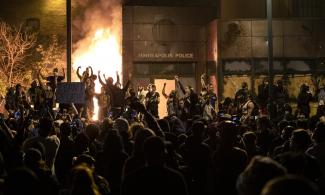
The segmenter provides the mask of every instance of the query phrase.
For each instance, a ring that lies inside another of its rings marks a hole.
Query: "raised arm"
[[[63,80],[64,80],[66,76],[65,70],[66,69],[62,68],[63,76]]]
[[[74,104],[75,103],[71,103],[72,110],[75,115],[79,115],[79,113],[77,109]]]
[[[180,81],[178,76],[175,76],[175,79],[181,90],[183,94],[186,94],[185,89],[183,85]]]
[[[6,124],[4,119],[4,115],[2,114],[1,113],[0,122],[0,127],[1,127],[0,131],[3,131],[4,134],[8,140],[8,141],[12,142],[9,140],[12,140],[14,137],[14,135],[13,135],[11,130],[10,129]]]
[[[162,90],[162,94],[167,100],[168,96],[165,92],[166,84],[165,82]]]
[[[130,84],[130,80],[128,80],[126,84],[123,88],[123,90],[125,93],[128,89]]]
[[[81,82],[82,80],[83,79],[81,73],[80,75],[80,71],[81,67],[80,66],[77,68],[77,72],[76,72],[78,77],[80,80]]]
[[[91,66],[89,66],[90,72],[90,77],[94,75],[93,70]]]
[[[206,88],[207,89],[206,79],[206,75],[204,74],[202,74],[201,77],[201,84],[202,88]]]
[[[43,75],[42,76],[41,70],[38,70],[38,78],[43,80],[47,78]]]
[[[117,70],[116,72],[116,77],[117,79],[116,84],[120,84],[120,78]]]
[[[102,86],[106,86],[107,85],[106,82],[103,81],[101,77],[100,71],[98,71],[98,77],[99,81]]]
[[[44,91],[45,87],[42,80],[43,80],[43,78],[41,74],[41,71],[38,72],[38,77],[37,77],[39,84],[42,90],[43,89]]]
[[[164,133],[161,129],[158,123],[154,117],[148,112],[147,111],[144,105],[139,102],[136,102],[135,105],[136,110],[141,113],[144,114],[144,120],[146,121],[149,128],[154,131],[157,136],[164,137]]]

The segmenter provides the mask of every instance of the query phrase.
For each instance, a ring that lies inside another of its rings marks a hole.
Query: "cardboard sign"
[[[85,88],[83,83],[79,82],[74,82],[70,83],[59,83],[57,87],[56,94],[56,102],[60,103],[64,103],[68,104],[70,103],[83,104],[85,103]]]

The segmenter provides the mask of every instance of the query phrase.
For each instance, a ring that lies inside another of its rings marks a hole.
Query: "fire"
[[[83,71],[86,67],[91,66],[95,75],[99,71],[107,77],[111,77],[116,81],[116,73],[117,71],[121,79],[122,64],[121,43],[120,33],[111,28],[100,28],[91,35],[90,38],[86,39],[87,44],[81,44],[84,46],[78,48],[75,53],[74,51],[73,60],[74,58],[73,67],[76,70],[80,65]],[[94,98],[94,114],[92,117],[93,120],[98,120],[98,114],[99,108],[97,98]],[[101,89],[101,86],[98,78],[95,82],[95,89],[96,93],[100,93]]]

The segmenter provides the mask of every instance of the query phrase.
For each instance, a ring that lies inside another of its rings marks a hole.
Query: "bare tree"
[[[36,51],[38,55],[40,58],[36,63],[37,69],[41,70],[44,73],[49,73],[54,68],[64,67],[64,49],[60,43],[57,35],[52,35],[46,39],[46,43],[40,44],[36,47]]]
[[[7,22],[0,21],[0,73],[6,78],[1,78],[7,82],[8,86],[12,85],[13,81],[20,81],[23,79],[26,72],[26,65],[23,61],[30,55],[28,51],[35,45],[37,37],[36,34],[28,31],[24,31],[22,25],[16,26],[12,26],[6,23]]]

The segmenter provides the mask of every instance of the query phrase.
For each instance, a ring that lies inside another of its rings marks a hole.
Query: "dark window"
[[[313,61],[309,60],[291,60],[293,61],[289,61],[286,65],[287,71],[290,72],[310,72],[311,70],[310,66],[314,65],[313,64]]]
[[[226,60],[228,61],[224,61],[223,65],[224,69],[224,73],[227,74],[249,74],[251,70],[251,65],[250,61],[242,60]]]
[[[260,60],[262,61],[257,61],[255,67],[255,73],[260,74],[267,74],[268,72],[268,61],[266,60]],[[282,65],[281,66],[281,61],[274,61],[273,64],[273,70],[275,73],[278,72],[282,72],[284,69]]]
[[[293,16],[298,17],[319,17],[321,16],[322,4],[322,0],[291,0],[291,1]]]
[[[322,72],[325,72],[325,59],[320,59],[318,63],[317,62],[316,71]]]
[[[140,75],[194,75],[195,73],[195,63],[138,63],[136,64],[135,65],[135,74]]]

